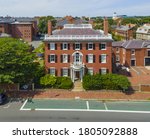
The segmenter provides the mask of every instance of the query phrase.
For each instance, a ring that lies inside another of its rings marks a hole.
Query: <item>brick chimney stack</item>
[[[48,22],[48,35],[52,35],[52,23],[49,19]]]
[[[104,35],[108,35],[108,21],[107,17],[104,17]]]
[[[88,23],[92,25],[93,28],[94,24],[94,21],[89,18],[89,19]]]

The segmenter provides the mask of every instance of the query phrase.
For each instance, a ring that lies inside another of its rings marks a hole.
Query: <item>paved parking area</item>
[[[144,67],[139,67],[135,66],[130,68],[130,72],[131,76],[129,78],[130,81],[133,86],[135,85],[144,84],[150,84],[150,69],[149,71],[146,67],[142,66]]]
[[[44,99],[34,99],[30,100],[26,100],[22,106],[20,110],[24,110],[30,111],[28,110],[47,111],[98,111],[117,112],[129,112],[146,113],[150,113],[150,102],[148,101],[143,101],[139,102],[135,101],[130,102],[126,101],[107,101],[89,100],[68,100]]]

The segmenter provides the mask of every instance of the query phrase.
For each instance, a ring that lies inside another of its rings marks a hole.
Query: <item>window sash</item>
[[[107,59],[106,61],[107,58],[106,55],[101,55],[101,63],[106,63]]]
[[[50,55],[50,63],[55,63],[55,55]]]
[[[68,50],[68,43],[63,43],[63,50]]]
[[[62,58],[63,58],[63,63],[68,63],[68,55],[66,54],[64,54]]]
[[[105,68],[101,68],[101,74],[106,74],[107,73],[107,69]]]
[[[55,68],[50,68],[49,72],[50,71],[49,75],[50,74],[51,75],[55,75]]]
[[[135,55],[135,49],[132,49],[131,51],[131,55]]]
[[[66,68],[67,69],[63,69],[62,72],[63,76],[68,76],[68,69]]]
[[[50,43],[50,50],[55,50],[55,43]]]
[[[75,43],[75,50],[80,50],[80,43]]]
[[[106,50],[106,44],[102,43],[100,45],[101,50]]]
[[[93,50],[93,43],[88,43],[88,50]]]
[[[88,55],[88,63],[93,63],[93,59],[94,59],[92,54],[90,55]]]

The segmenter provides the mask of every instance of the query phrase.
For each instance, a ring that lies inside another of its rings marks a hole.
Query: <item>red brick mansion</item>
[[[47,72],[52,75],[59,76],[68,76],[72,79],[73,83],[76,79],[80,79],[82,81],[83,77],[86,73],[93,74],[99,73],[104,74],[113,72],[112,71],[112,37],[108,32],[108,21],[106,17],[104,20],[104,31],[100,30],[95,30],[93,29],[91,24],[65,24],[63,29],[60,30],[56,30],[52,31],[52,25],[50,21],[48,23],[48,34],[46,35],[44,40],[45,44],[45,67]]]

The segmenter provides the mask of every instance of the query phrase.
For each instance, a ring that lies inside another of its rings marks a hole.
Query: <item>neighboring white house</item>
[[[145,40],[150,40],[150,24],[144,24],[144,25],[138,28],[136,32],[136,39]]]

